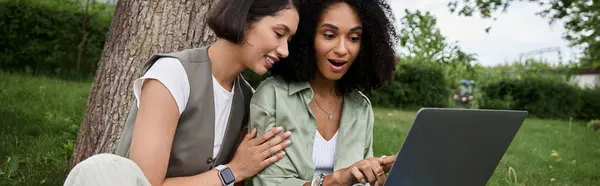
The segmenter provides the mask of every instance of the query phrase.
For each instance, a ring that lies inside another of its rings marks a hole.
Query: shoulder
[[[257,89],[257,91],[263,87],[271,87],[279,89],[287,89],[288,84],[284,79],[279,76],[272,76],[265,79],[265,80],[261,82]]]
[[[133,89],[137,104],[139,104],[141,95],[141,91],[144,84],[145,80],[150,79],[155,80],[161,83],[169,92],[177,104],[180,115],[185,110],[189,97],[190,91],[190,87],[187,75],[185,70],[181,64],[178,59],[169,57],[163,57],[158,59],[157,59],[155,63],[143,74],[143,76],[135,80],[133,84]]]
[[[251,104],[255,104],[263,106],[268,105],[274,105],[275,100],[284,94],[287,93],[287,89],[288,85],[284,80],[279,77],[275,76],[276,77],[269,77],[264,80],[259,84],[254,93],[251,100]]]
[[[142,78],[151,78],[161,80],[165,80],[170,81],[167,83],[187,83],[188,78],[186,72],[185,68],[183,66],[177,58],[167,57],[161,57],[156,60],[152,65],[148,67],[148,70],[144,74]]]
[[[352,106],[351,106],[354,113],[357,117],[365,119],[367,122],[372,124],[374,116],[372,105],[368,97],[363,93],[357,90],[354,90],[348,94],[348,96],[347,100],[351,102]]]
[[[254,95],[270,94],[278,91],[282,91],[287,90],[288,85],[287,84],[283,79],[277,76],[273,76],[267,78],[260,83],[257,88]]]
[[[367,107],[371,108],[372,106],[370,100],[365,94],[360,91],[356,90],[353,90],[353,91],[349,93],[349,99],[356,104],[361,107]]]
[[[153,66],[158,62],[167,59],[171,62],[177,62],[180,66],[184,67],[189,68],[191,64],[204,64],[200,66],[205,66],[205,64],[210,64],[209,60],[206,47],[202,47],[200,48],[194,48],[178,51],[167,53],[160,53],[151,55],[145,64],[143,68],[145,70]]]
[[[166,67],[175,68],[179,67],[183,68],[183,67],[180,60],[174,57],[166,56],[161,56],[163,57],[158,57],[152,66],[154,66],[158,65],[162,67]]]
[[[157,57],[171,57],[175,58],[192,63],[196,63],[209,62],[208,53],[208,47],[199,47],[197,48],[191,48],[169,53],[160,54],[156,54]]]
[[[163,79],[169,79],[173,82],[183,83],[187,83],[187,77],[186,70],[177,58],[169,57],[161,57],[156,60],[149,68],[144,74],[144,77],[148,78]]]
[[[167,68],[171,69],[176,68],[182,68],[183,70],[183,67],[180,60],[177,58],[173,56],[163,55],[153,55],[144,66],[143,69],[144,72],[152,68],[156,69],[157,68]]]

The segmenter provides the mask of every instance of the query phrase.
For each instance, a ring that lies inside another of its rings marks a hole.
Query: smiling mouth
[[[340,67],[346,64],[348,62],[339,62],[329,59],[328,58],[329,63],[336,67]]]
[[[265,56],[265,58],[267,61],[268,62],[273,65],[275,62],[276,61],[272,58],[268,56]]]

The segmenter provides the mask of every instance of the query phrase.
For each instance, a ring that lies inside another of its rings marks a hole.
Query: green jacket
[[[250,102],[249,131],[257,127],[258,135],[262,135],[267,131],[277,126],[282,126],[285,130],[293,133],[290,137],[291,145],[285,149],[286,154],[284,158],[260,172],[252,180],[254,186],[273,186],[277,185],[288,186],[299,186],[313,179],[314,167],[312,159],[313,142],[316,132],[316,121],[309,105],[314,93],[308,82],[296,83],[286,83],[281,77],[270,77],[260,84]],[[345,95],[342,108],[342,112],[336,147],[336,152],[334,164],[334,171],[347,167],[356,162],[373,156],[372,146],[374,117],[371,104],[367,97],[357,90]]]

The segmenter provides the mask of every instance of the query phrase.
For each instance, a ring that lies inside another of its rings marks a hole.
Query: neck
[[[339,95],[337,90],[336,87],[336,82],[333,80],[328,79],[321,74],[318,71],[316,76],[313,80],[309,82],[315,94],[319,94],[322,97],[335,97]]]
[[[237,54],[239,54],[240,47],[239,46],[224,39],[218,38],[208,49],[208,55],[211,62],[211,70],[212,74],[219,83],[226,89],[231,91],[232,86],[235,79],[246,67],[241,63],[241,57]]]

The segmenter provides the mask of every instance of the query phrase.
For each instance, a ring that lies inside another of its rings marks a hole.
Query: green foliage
[[[93,75],[102,51],[106,33],[111,21],[108,12],[113,10],[105,5],[92,4],[87,26],[87,33],[86,48],[81,66],[80,72],[75,71],[78,50],[78,46],[82,39],[83,9],[81,2],[66,0],[49,1],[37,0],[21,0],[17,1],[0,1],[0,32],[5,33],[0,35],[0,42],[3,46],[0,50],[0,68],[22,71],[30,70],[38,74],[67,75]]]
[[[444,64],[457,63],[462,63],[469,64],[474,61],[476,61],[475,54],[470,54],[463,51],[457,46],[447,41],[445,36],[442,35],[440,30],[437,26],[437,18],[429,12],[422,12],[418,10],[412,12],[408,10],[405,10],[406,15],[401,20],[402,29],[399,33],[400,45],[407,51],[401,55],[419,59],[419,60],[426,62],[436,62]]]
[[[475,54],[465,52],[453,43],[448,42],[437,27],[437,20],[435,16],[428,12],[414,11],[405,10],[406,15],[401,20],[402,28],[399,34],[400,42],[405,52],[401,56],[408,58],[412,61],[420,63],[434,63],[428,65],[433,65],[441,67],[442,71],[448,82],[455,83],[462,79],[475,79],[477,74],[476,71],[477,66],[472,63],[477,60]]]
[[[582,90],[581,96],[582,103],[580,113],[578,114],[578,118],[583,119],[600,119],[600,87],[593,89],[586,89]]]
[[[451,95],[448,82],[446,80],[443,70],[439,65],[432,63],[423,63],[411,58],[407,58],[397,67],[397,71],[395,72],[393,81],[378,90],[369,93],[371,102],[375,105],[390,107],[413,109],[418,109],[422,107],[448,107],[448,99]]]
[[[246,69],[242,74],[244,78],[252,87],[256,89],[261,82],[267,77],[269,76],[266,74],[262,76],[255,73],[248,69]]]
[[[445,38],[436,26],[437,20],[430,12],[422,12],[418,10],[414,12],[407,10],[405,10],[406,15],[401,20],[401,24],[403,27],[399,33],[401,46],[406,48],[409,52],[404,55],[410,55],[411,57],[441,60],[445,57],[443,52],[446,48]]]
[[[486,73],[491,73],[491,76],[501,77],[512,77],[516,78],[528,76],[529,77],[533,76],[538,77],[560,81],[564,81],[570,77],[572,69],[569,65],[562,65],[552,66],[545,62],[528,59],[523,62],[514,62],[510,64],[503,64],[488,68]],[[487,77],[492,78],[494,77]]]
[[[490,109],[508,109],[527,110],[532,115],[543,118],[557,118],[566,119],[572,117],[578,119],[592,119],[596,117],[600,114],[600,94],[598,89],[583,90],[563,81],[558,81],[554,79],[537,76],[523,76],[519,78],[505,78],[498,81],[487,84],[482,87],[484,98],[482,99],[481,108]]]

